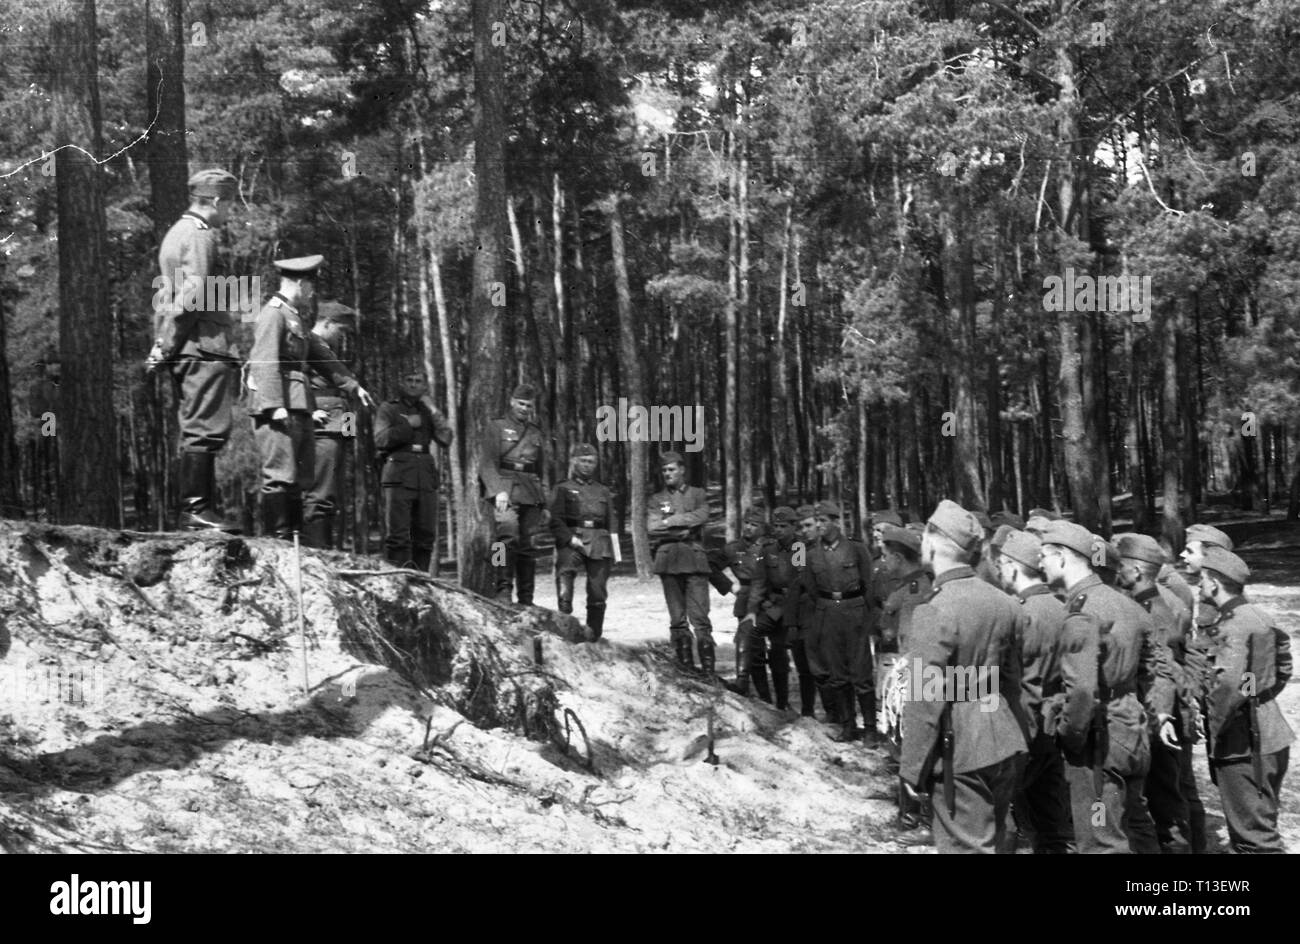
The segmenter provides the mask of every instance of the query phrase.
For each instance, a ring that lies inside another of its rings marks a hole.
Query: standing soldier
[[[1275,700],[1289,682],[1293,670],[1288,634],[1273,627],[1267,617],[1241,595],[1251,574],[1241,558],[1217,545],[1204,551],[1200,564],[1199,594],[1220,614],[1214,628],[1213,664],[1207,701],[1210,771],[1219,791],[1232,850],[1237,853],[1284,853],[1286,849],[1277,828],[1279,796],[1294,736]]]
[[[598,462],[597,451],[590,443],[580,443],[571,452],[571,476],[554,487],[550,504],[551,527],[556,543],[556,582],[558,606],[561,613],[572,614],[575,576],[580,570],[586,573],[586,624],[594,641],[602,636],[607,596],[607,582],[614,559],[613,538],[609,529],[613,505],[612,490],[595,478]]]
[[[1193,524],[1186,529],[1184,549],[1180,556],[1187,566],[1190,582],[1195,583],[1198,578],[1205,551],[1212,546],[1231,552],[1234,548],[1233,542],[1223,531],[1205,524]],[[1214,603],[1198,593],[1191,593],[1191,604],[1195,624],[1200,630],[1214,625],[1219,617]],[[1178,576],[1176,572],[1169,577],[1170,588],[1178,593]]]
[[[356,330],[355,310],[335,301],[327,301],[319,304],[313,333],[328,350],[330,358],[326,361],[310,360],[312,390],[315,401],[313,483],[304,501],[303,544],[310,547],[329,548],[334,546],[334,525],[341,503],[340,480],[345,459],[344,437],[355,434],[355,427],[347,420],[348,394],[328,373],[328,365],[343,348],[349,333]],[[369,407],[374,403],[364,390],[358,386],[356,395]]]
[[[670,636],[680,665],[694,668],[692,641],[698,648],[701,667],[711,678],[715,667],[715,649],[709,616],[709,583],[710,565],[702,543],[704,530],[710,515],[705,489],[686,485],[685,461],[679,452],[665,452],[660,459],[665,488],[651,496],[647,504],[647,529],[655,553],[654,570],[660,577],[670,618]]]
[[[154,343],[146,362],[149,373],[166,363],[169,367],[178,401],[181,460],[179,478],[182,506],[179,524],[182,530],[224,530],[234,532],[239,529],[225,526],[215,510],[215,459],[229,437],[232,426],[231,394],[238,361],[230,312],[207,303],[214,297],[212,278],[218,274],[217,230],[228,221],[228,208],[235,194],[236,178],[221,168],[200,170],[189,179],[190,206],[165,234],[159,252],[162,288],[154,295]]]
[[[770,703],[772,699],[767,680],[766,645],[756,634],[756,621],[746,618],[750,611],[750,599],[755,570],[759,561],[773,542],[767,533],[767,524],[761,511],[752,508],[743,515],[741,538],[726,545],[724,551],[725,565],[730,566],[739,583],[732,614],[739,620],[735,637],[736,657],[736,680],[726,686],[732,691],[744,696],[749,694],[751,680],[760,699]]]
[[[428,395],[428,383],[422,369],[407,370],[399,379],[401,394],[382,403],[375,418],[374,441],[383,461],[381,477],[386,534],[386,558],[391,563],[429,573],[436,548],[438,504],[438,475],[431,451],[435,443],[445,449],[453,443],[454,431]]]
[[[1025,620],[1021,610],[1004,594],[976,576],[970,562],[984,532],[976,517],[955,503],[944,499],[929,519],[922,537],[921,558],[934,575],[934,589],[928,602],[917,607],[912,619],[910,691],[904,707],[901,775],[914,797],[931,793],[934,838],[939,852],[997,853],[1004,842],[1005,821],[1014,789],[1018,755],[1027,750],[1020,715],[1021,660],[1019,647]],[[942,679],[943,700],[934,699],[930,677]]]
[[[811,505],[800,505],[795,512],[797,523],[791,558],[796,571],[796,580],[786,595],[785,619],[789,622],[787,633],[800,690],[800,712],[802,717],[815,717],[815,706],[819,689],[808,655],[809,644],[816,611],[816,599],[803,593],[797,571],[806,559],[807,550],[820,536],[815,507]],[[822,703],[827,722],[840,723],[829,696],[822,692]]]
[[[519,605],[533,605],[537,552],[535,537],[541,527],[546,497],[541,479],[544,462],[544,435],[533,419],[536,394],[531,384],[519,384],[513,390],[507,415],[488,421],[480,444],[479,475],[485,494],[492,503],[496,523],[495,540],[505,552],[500,564],[493,550],[496,599],[509,604],[514,588]]]
[[[257,318],[249,370],[250,412],[254,421],[254,435],[262,460],[262,503],[264,532],[286,540],[302,527],[303,498],[314,482],[313,414],[316,408],[310,378],[311,370],[323,371],[337,387],[371,405],[370,397],[319,338],[312,333],[306,319],[314,296],[314,275],[324,258],[313,256],[275,261],[280,277],[280,289],[262,306]]]
[[[1150,760],[1147,710],[1157,718],[1160,738],[1170,747],[1178,745],[1173,724],[1174,682],[1167,649],[1158,643],[1150,617],[1139,605],[1103,583],[1094,571],[1092,561],[1105,553],[1085,527],[1055,519],[1042,531],[1042,570],[1049,581],[1066,589],[1065,603],[1069,618],[1063,634],[1062,659],[1063,697],[1048,709],[1047,730],[1059,736],[1065,758],[1076,841],[1079,853],[1125,853],[1145,848],[1149,817],[1142,791]],[[1094,817],[1093,805],[1101,801],[1105,815]],[[1152,827],[1149,842],[1159,852]]]
[[[1062,757],[1054,734],[1044,729],[1042,707],[1062,694],[1061,651],[1066,609],[1045,584],[1041,570],[1042,546],[1036,535],[1014,529],[999,542],[996,563],[1001,584],[1020,604],[1027,619],[1021,650],[1023,671],[1021,698],[1027,730],[1028,752],[1018,776],[1012,809],[1020,832],[1029,836],[1035,854],[1064,854],[1072,851],[1073,841],[1069,794]]]
[[[1197,791],[1191,769],[1192,746],[1195,742],[1205,662],[1199,651],[1191,650],[1190,619],[1182,620],[1167,604],[1156,581],[1160,570],[1167,560],[1164,551],[1154,538],[1142,534],[1127,533],[1116,538],[1121,560],[1116,583],[1149,613],[1155,625],[1158,639],[1170,649],[1176,684],[1176,708],[1174,722],[1180,749],[1171,750],[1158,740],[1151,742],[1151,767],[1146,780],[1146,796],[1162,852],[1176,852],[1174,828],[1182,832],[1192,853],[1206,852],[1205,812]]]
[[[838,504],[827,501],[816,505],[817,523],[822,536],[807,548],[804,566],[801,570],[801,591],[815,602],[812,633],[805,637],[810,668],[822,689],[823,704],[835,706],[842,728],[833,740],[847,742],[857,738],[855,689],[863,699],[863,710],[870,713],[864,721],[874,727],[874,681],[869,648],[864,660],[861,652],[867,645],[869,595],[872,576],[872,561],[866,545],[844,535],[840,528],[842,513]],[[862,697],[862,689],[871,693]]]
[[[785,505],[774,509],[772,520],[773,538],[762,548],[762,556],[757,560],[743,623],[747,621],[752,629],[751,636],[758,651],[750,667],[761,696],[767,680],[761,666],[765,663],[770,667],[776,709],[789,710],[789,668],[790,630],[797,617],[793,611],[797,603],[797,594],[793,590],[798,576],[794,561],[795,526],[798,516],[794,510]],[[813,688],[809,677],[805,715],[812,715]],[[765,651],[770,640],[770,652]]]

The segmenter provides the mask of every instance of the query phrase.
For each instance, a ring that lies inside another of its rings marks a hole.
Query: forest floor
[[[669,652],[664,604],[657,581],[615,575],[604,640],[577,643],[582,628],[543,609],[555,603],[551,572],[543,566],[534,609],[503,608],[441,583],[419,580],[345,553],[303,553],[308,690],[305,695],[292,550],[276,541],[146,535],[0,521],[0,615],[14,642],[0,665],[0,847],[7,851],[165,851],[930,852],[894,827],[893,780],[883,754],[829,740],[829,727],[737,696],[676,668]],[[1230,527],[1258,578],[1249,593],[1294,639],[1300,632],[1300,527],[1275,520]],[[712,594],[719,672],[732,672],[733,597]],[[1200,745],[1195,762],[1216,848],[1227,839]],[[1290,781],[1284,787],[1281,825],[1292,849],[1300,842],[1300,797]],[[1293,727],[1300,728],[1300,686],[1291,685],[1280,701]]]

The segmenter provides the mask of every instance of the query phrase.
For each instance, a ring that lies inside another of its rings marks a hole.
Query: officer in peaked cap
[[[280,273],[280,287],[261,307],[257,317],[248,375],[250,393],[249,410],[254,422],[254,435],[262,460],[262,512],[264,533],[286,540],[303,528],[303,500],[315,481],[313,415],[317,409],[310,374],[322,372],[337,389],[366,401],[370,399],[349,371],[310,328],[315,293],[313,278],[324,257],[316,256],[278,260],[273,264]]]
[[[1221,545],[1211,544],[1203,550],[1198,590],[1201,595],[1214,603],[1218,616],[1213,632],[1211,684],[1206,699],[1206,724],[1212,780],[1218,785],[1232,850],[1238,853],[1284,853],[1286,849],[1277,827],[1279,797],[1294,734],[1278,706],[1277,698],[1291,679],[1292,663],[1288,633],[1273,626],[1269,618],[1242,595],[1251,573],[1242,559]]]
[[[216,167],[197,171],[189,180],[190,206],[165,234],[158,252],[162,287],[153,295],[154,343],[145,364],[150,373],[166,365],[177,395],[179,421],[181,530],[239,530],[225,524],[215,508],[215,457],[228,440],[232,426],[231,398],[239,356],[235,343],[227,286],[217,253],[217,232],[226,222],[237,181],[230,173]],[[213,281],[220,277],[220,299]]]
[[[495,542],[502,546],[505,555],[493,558],[496,599],[509,603],[514,590],[519,605],[532,605],[538,552],[534,538],[541,528],[546,498],[541,478],[545,464],[545,436],[535,421],[536,390],[531,384],[519,383],[512,390],[506,415],[490,420],[485,426],[479,449],[479,473],[483,494],[489,503],[496,522]]]

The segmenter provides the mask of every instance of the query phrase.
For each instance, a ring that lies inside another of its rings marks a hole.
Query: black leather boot
[[[715,644],[710,640],[699,640],[698,646],[701,669],[705,676],[711,678],[715,675]]]
[[[302,546],[316,548],[325,548],[329,546],[327,531],[327,519],[319,518],[304,523],[301,535]]]
[[[516,565],[515,569],[518,604],[532,606],[535,586],[536,558],[529,554],[519,553],[516,558]]]
[[[557,608],[561,613],[572,614],[573,610],[573,602],[575,574],[571,572],[562,572],[556,574],[557,600]],[[588,612],[591,609],[589,605]]]
[[[859,734],[856,724],[856,708],[853,689],[849,687],[845,687],[838,692],[842,723],[841,730],[835,735],[831,739],[838,742],[850,742],[856,740]]]
[[[772,687],[775,698],[775,707],[779,710],[789,710],[789,668],[788,661],[783,657],[769,660],[772,681]]]
[[[841,724],[843,720],[842,706],[834,690],[824,686],[818,686],[821,701],[825,715],[824,721],[828,724]]]
[[[203,452],[182,452],[179,472],[182,507],[179,524],[182,530],[197,531],[214,531],[225,530],[222,519],[215,513],[212,500],[214,492],[215,454]]]
[[[427,548],[414,549],[412,555],[412,561],[414,568],[422,573],[429,573],[432,559],[432,550]]]
[[[750,678],[753,684],[756,696],[761,700],[770,704],[772,703],[772,694],[768,684],[766,667],[761,665],[757,665],[750,668]]]
[[[262,506],[263,536],[285,539],[289,537],[287,497],[282,491],[273,493],[263,493],[261,497]]]
[[[593,604],[595,603],[587,603],[586,624],[591,631],[593,641],[600,639],[602,635],[606,607],[605,603]]]
[[[862,737],[869,749],[878,746],[880,739],[876,727],[875,706],[874,695],[863,695],[859,694],[856,699],[863,718]]]
[[[301,494],[287,493],[285,498],[286,514],[286,529],[283,538],[292,542],[295,531],[301,537],[303,526],[303,503]]]
[[[817,693],[815,682],[811,677],[800,675],[799,684],[801,708],[800,712],[802,717],[815,717],[815,708]]]
[[[689,637],[683,637],[675,641],[675,650],[678,663],[684,668],[693,670],[695,668],[692,647],[692,643]]]
[[[502,566],[493,567],[495,587],[495,598],[497,602],[508,604],[512,602],[513,584],[513,563]]]

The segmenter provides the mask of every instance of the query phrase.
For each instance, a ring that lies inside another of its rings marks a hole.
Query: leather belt
[[[501,459],[499,462],[499,468],[503,471],[518,471],[532,473],[536,473],[535,462],[525,462],[513,460]]]
[[[565,524],[569,527],[598,528],[605,529],[607,526],[604,520],[596,519],[577,519],[565,518]]]
[[[837,602],[862,597],[864,593],[863,589],[861,587],[848,591],[818,591],[819,597]]]
[[[428,446],[412,443],[394,448],[388,454],[390,457],[397,454],[406,453],[412,453],[423,454],[428,452]]]

